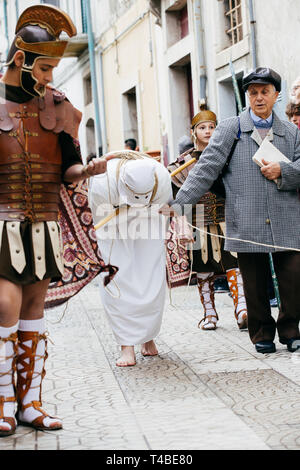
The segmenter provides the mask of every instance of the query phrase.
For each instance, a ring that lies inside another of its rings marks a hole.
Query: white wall
[[[67,58],[61,60],[61,62],[54,74],[54,85],[65,93],[67,97],[76,108],[83,112],[83,117],[79,129],[79,139],[81,146],[82,158],[83,156],[84,161],[88,153],[86,131],[86,124],[89,119],[94,117],[92,113],[87,114],[85,111],[84,100],[83,77],[85,69],[84,60],[82,64],[78,63],[76,58],[71,59]]]
[[[300,23],[300,4],[299,0],[254,0],[254,10],[257,23],[258,66],[269,66],[275,70],[286,80],[289,87],[296,77],[300,75],[299,48],[298,40]]]

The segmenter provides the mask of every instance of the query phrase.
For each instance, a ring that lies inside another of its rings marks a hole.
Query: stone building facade
[[[78,36],[71,40],[67,53],[68,59],[62,61],[55,75],[55,85],[64,90],[69,98],[83,113],[83,120],[80,129],[80,138],[84,157],[97,149],[104,152],[123,148],[125,138],[135,137],[140,149],[154,154],[161,152],[164,163],[174,160],[178,153],[178,141],[183,135],[188,135],[191,116],[199,110],[200,105],[205,103],[215,112],[220,120],[239,113],[232,78],[232,70],[234,70],[242,106],[248,105],[241,87],[242,77],[255,66],[267,66],[275,69],[283,77],[283,88],[276,106],[281,117],[285,118],[284,110],[289,98],[289,90],[294,79],[299,75],[295,37],[300,23],[300,8],[298,0],[75,0],[47,0],[47,2],[59,6],[68,12],[77,26]],[[11,1],[0,0],[0,31],[12,41],[17,14],[33,3],[26,0]],[[89,19],[87,13],[87,1],[90,7],[92,27],[94,72],[91,67],[91,52],[88,47],[89,41]],[[98,123],[95,107],[95,91],[98,99],[100,120]],[[0,50],[2,61],[6,52]]]

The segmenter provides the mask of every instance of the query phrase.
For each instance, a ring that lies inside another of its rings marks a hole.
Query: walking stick
[[[106,217],[100,221],[97,225],[93,226],[96,231],[102,227],[111,220],[115,217],[116,217],[122,212],[126,209],[126,210],[128,209],[127,206],[123,206],[125,207],[118,208]]]
[[[231,73],[234,91],[239,112],[240,114],[243,110],[240,94],[237,81],[233,64],[231,59],[230,58],[229,65]],[[280,294],[279,292],[277,276],[276,275],[274,265],[273,258],[271,253],[269,253],[269,261],[271,272],[274,289],[275,294],[278,306],[280,309],[281,303]]]
[[[193,158],[179,167],[170,174],[171,177],[177,176],[176,175],[184,170],[197,161],[197,159],[195,158]]]

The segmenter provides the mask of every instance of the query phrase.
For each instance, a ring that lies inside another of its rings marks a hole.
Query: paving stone
[[[172,306],[167,298],[161,333],[157,339],[159,357],[144,358],[137,347],[137,366],[127,369],[115,367],[119,351],[101,305],[97,282],[94,281],[69,302],[66,314],[62,319],[64,306],[47,313],[48,327],[54,345],[49,342],[49,358],[46,364],[47,373],[43,388],[44,406],[46,410],[63,419],[64,429],[57,432],[36,432],[28,428],[18,427],[16,435],[0,440],[0,450],[118,450],[162,449],[166,450],[217,449],[300,449],[300,403],[298,399],[300,386],[300,355],[292,355],[277,341],[278,353],[270,355],[257,354],[249,339],[247,331],[241,332],[237,327],[233,312],[232,299],[226,294],[216,294],[216,304],[220,319],[217,331],[209,332],[196,328],[203,315],[196,286],[172,290]],[[275,318],[278,312],[272,309]]]
[[[300,412],[299,387],[289,380],[273,370],[260,370],[258,371],[246,371],[208,375],[202,378],[218,396],[222,398],[222,401],[228,404],[230,408],[258,433],[269,446],[282,446],[287,449],[292,449],[297,447],[297,443],[300,439]]]

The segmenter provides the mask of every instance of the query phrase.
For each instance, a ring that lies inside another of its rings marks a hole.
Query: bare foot
[[[142,347],[141,352],[143,356],[154,356],[158,355],[158,351],[156,347],[155,342],[152,340],[148,342],[143,344]]]
[[[126,367],[135,366],[136,364],[136,359],[134,350],[134,346],[121,346],[121,350],[122,350],[121,356],[116,363],[117,367]]]

